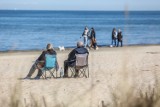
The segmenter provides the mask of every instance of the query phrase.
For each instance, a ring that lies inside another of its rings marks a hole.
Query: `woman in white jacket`
[[[88,27],[86,26],[82,35],[84,39],[84,45],[86,49],[88,42],[87,44],[88,39],[88,35],[89,31]]]

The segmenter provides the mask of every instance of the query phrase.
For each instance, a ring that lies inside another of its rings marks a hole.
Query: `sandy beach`
[[[89,58],[89,62],[90,78],[65,78],[51,79],[43,80],[45,79],[35,80],[26,80],[20,79],[26,76],[31,66],[39,55],[40,55],[41,51],[16,52],[1,52],[0,55],[0,104],[5,106],[5,102],[12,98],[11,94],[16,94],[22,102],[23,105],[27,105],[34,100],[38,101],[41,105],[43,107],[47,106],[48,107],[58,106],[63,107],[100,107],[102,100],[106,105],[112,103],[112,91],[119,91],[123,93],[123,89],[127,89],[129,87],[139,90],[140,89],[145,91],[149,89],[148,87],[154,88],[160,79],[160,45],[151,45],[149,46],[129,46],[116,48],[102,47],[97,50],[90,50]],[[59,66],[63,68],[63,61],[67,58],[68,54],[71,50],[70,49],[65,51],[57,51],[57,55]],[[37,73],[36,71],[32,77],[34,78]],[[46,105],[43,103],[45,98]]]

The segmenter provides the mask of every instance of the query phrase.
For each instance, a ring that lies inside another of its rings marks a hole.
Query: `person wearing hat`
[[[64,61],[64,76],[62,77],[68,77],[68,66],[74,66],[76,61],[76,54],[83,54],[88,53],[89,54],[88,50],[84,47],[83,42],[79,41],[78,43],[77,41],[77,48],[73,49],[70,53],[69,52],[68,59]],[[80,71],[76,71],[75,77],[77,77],[79,72]]]
[[[36,79],[40,79],[41,75],[42,77],[42,73],[40,69],[41,68],[43,68],[45,64],[45,55],[47,54],[52,55],[56,55],[57,54],[55,50],[53,48],[52,44],[49,43],[48,45],[47,43],[46,50],[45,49],[35,62],[32,66],[28,74],[24,79],[30,79],[32,75],[35,71],[37,69],[38,69],[38,73],[36,77],[34,78]],[[58,70],[58,61],[56,65],[56,70]]]

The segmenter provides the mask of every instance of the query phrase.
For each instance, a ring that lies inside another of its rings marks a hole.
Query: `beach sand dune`
[[[26,76],[31,66],[39,55],[42,53],[38,51],[36,52],[12,52],[0,53],[0,100],[1,104],[11,98],[11,93],[16,93],[22,101],[28,104],[34,99],[40,103],[44,102],[43,98],[45,98],[46,105],[49,107],[51,106],[82,107],[98,107],[103,100],[105,104],[111,103],[112,99],[112,95],[110,94],[114,91],[127,88],[128,86],[137,89],[148,90],[148,86],[154,87],[160,79],[160,46],[159,45],[155,46],[131,46],[120,48],[101,48],[97,51],[91,50],[89,56],[89,62],[90,78],[65,78],[51,79],[43,80],[45,79],[35,80],[26,80],[20,79]],[[67,57],[70,50],[66,50],[68,51],[60,52],[58,50],[57,54],[58,60],[60,67],[63,67],[63,62]],[[33,78],[38,73],[34,72]],[[19,91],[15,92],[15,87]],[[45,106],[44,104],[40,106]]]

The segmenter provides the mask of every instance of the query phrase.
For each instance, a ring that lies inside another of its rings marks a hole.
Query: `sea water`
[[[127,11],[129,12],[121,11],[39,11],[7,10],[0,10],[0,51],[17,50],[38,50],[45,49],[47,43],[52,43],[56,47],[60,46],[69,47],[75,47],[77,41],[83,41],[83,38],[79,38],[83,35],[82,34],[85,26],[88,26],[89,30],[92,26],[95,29],[97,42],[98,45],[107,46],[111,44],[111,33],[113,28],[121,29],[123,35],[123,39],[124,45],[131,45],[154,44],[160,44],[160,11]]]

